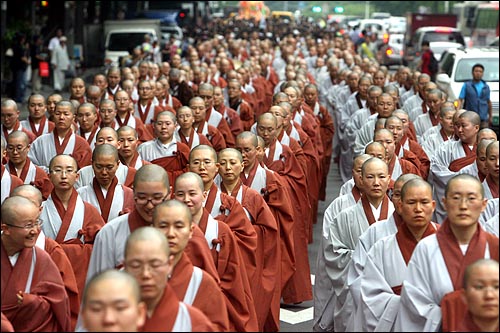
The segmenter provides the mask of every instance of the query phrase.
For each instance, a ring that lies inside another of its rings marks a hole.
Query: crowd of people
[[[164,62],[145,59],[129,66],[113,67],[87,81],[77,76],[69,82],[69,100],[56,91],[47,96],[36,92],[28,97],[28,119],[20,119],[19,103],[6,97],[1,103],[1,185],[2,331],[280,331],[280,305],[314,300],[313,331],[485,331],[498,330],[498,219],[499,145],[497,135],[473,109],[459,109],[432,80],[430,75],[402,66],[393,74],[355,45],[348,32],[279,26],[270,35],[242,22],[197,40]],[[325,201],[331,163],[337,163],[343,185],[325,212],[315,273],[311,271],[308,255],[320,201]],[[312,287],[311,272],[317,277]]]

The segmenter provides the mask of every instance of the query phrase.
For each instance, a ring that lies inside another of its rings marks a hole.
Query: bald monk
[[[464,271],[468,264],[483,258],[491,258],[498,261],[499,251],[499,241],[497,237],[484,231],[478,222],[478,218],[487,205],[487,201],[484,197],[484,191],[480,181],[470,175],[460,174],[451,178],[447,184],[443,201],[446,209],[447,217],[435,235],[431,235],[417,245],[408,264],[408,273],[401,292],[401,298],[395,325],[395,331],[438,331],[442,318],[442,303],[445,295],[463,288]]]
[[[25,128],[33,133],[37,137],[50,132],[55,128],[55,124],[46,117],[47,106],[46,101],[44,96],[40,94],[31,94],[28,99],[28,109],[29,115],[27,119],[20,121],[22,128]]]
[[[256,252],[258,241],[256,232],[245,212],[241,204],[236,199],[229,195],[222,192],[214,180],[218,172],[219,163],[217,161],[217,155],[215,151],[212,147],[204,145],[199,145],[191,150],[189,158],[189,170],[198,174],[202,178],[204,185],[204,191],[206,191],[206,198],[204,202],[204,208],[209,212],[211,216],[226,223],[230,227],[236,238],[247,272],[249,280],[253,282],[253,277],[256,271]]]
[[[184,143],[191,149],[199,144],[212,145],[212,144],[205,135],[203,135],[195,130],[193,126],[195,120],[194,119],[193,110],[188,106],[182,106],[177,110],[176,116],[177,122],[179,126],[175,132],[175,136],[177,141]]]
[[[141,165],[150,164],[150,162],[143,160],[140,156],[137,150],[138,144],[140,144],[136,129],[126,125],[121,127],[117,130],[118,140],[120,144],[118,150],[121,163],[132,168],[136,170],[140,169]]]
[[[169,175],[169,180],[172,185],[175,181],[175,177],[187,171],[187,167],[190,149],[187,145],[177,140],[174,134],[176,129],[177,123],[175,114],[170,111],[162,111],[157,116],[153,123],[155,139],[141,144],[138,148],[138,152],[142,159],[161,166],[166,170]]]
[[[98,274],[88,282],[82,300],[82,311],[83,325],[87,331],[92,332],[116,331],[127,332],[138,332],[139,328],[143,326],[146,318],[146,305],[141,299],[141,294],[138,282],[133,276],[124,271],[111,269]]]
[[[354,320],[359,328],[363,331],[390,331],[394,324],[399,306],[401,288],[407,274],[407,265],[416,246],[421,240],[430,235],[435,234],[438,229],[439,225],[431,221],[435,203],[432,197],[432,189],[429,183],[421,179],[415,179],[407,182],[401,189],[401,199],[398,203],[403,222],[398,227],[396,233],[377,241],[369,251],[360,278],[360,300],[358,305],[361,309],[360,314]]]
[[[13,190],[15,188],[23,184],[23,182],[20,178],[15,175],[13,175],[8,171],[6,171],[6,167],[0,162],[1,174],[1,189],[0,193],[1,197],[0,203],[2,203],[6,198],[10,196],[10,194]],[[7,145],[6,140],[1,136],[1,157],[3,161],[7,154],[6,147]]]
[[[84,201],[88,202],[95,206],[103,218],[106,223],[124,213],[134,210],[134,198],[132,189],[122,184],[119,184],[116,176],[116,172],[119,166],[118,150],[113,146],[109,144],[97,145],[93,152],[92,161],[92,167],[95,175],[91,183],[88,185],[78,188],[78,192]]]
[[[279,311],[280,304],[277,301],[271,304],[275,288],[281,288],[280,284],[281,280],[278,275],[279,271],[280,260],[278,248],[280,242],[277,223],[270,209],[262,196],[255,190],[243,184],[240,176],[243,171],[244,165],[242,154],[237,150],[233,148],[227,148],[222,150],[218,153],[219,171],[219,175],[221,180],[220,187],[222,192],[232,196],[241,203],[257,234],[257,258],[256,270],[250,283],[251,287],[259,323],[259,330],[262,331],[271,306],[274,306]]]
[[[225,139],[223,135],[217,128],[210,124],[206,120],[206,108],[205,103],[203,98],[199,97],[194,97],[189,100],[189,107],[193,112],[193,119],[194,117],[193,128],[198,134],[203,135],[210,141],[212,147],[217,151],[227,147]]]
[[[213,126],[219,130],[223,137],[227,147],[234,147],[235,139],[228,124],[226,120],[221,113],[214,109],[213,104],[214,86],[209,83],[201,83],[198,88],[198,96],[202,97],[204,101],[205,107],[205,120],[207,124]],[[240,118],[244,121],[250,118],[245,116],[241,111]],[[251,116],[253,119],[253,114]]]
[[[124,246],[124,257],[125,271],[133,275],[139,284],[141,292],[141,299],[146,303],[146,321],[140,330],[144,332],[159,331],[178,331],[211,332],[215,330],[211,321],[199,310],[183,302],[179,301],[173,289],[167,282],[169,276],[172,272],[172,265],[173,257],[170,253],[169,244],[164,234],[152,227],[140,227],[130,234]]]
[[[78,124],[77,134],[84,138],[87,141],[93,151],[95,146],[96,136],[99,129],[99,119],[97,110],[95,105],[91,103],[83,103],[77,108],[76,117]]]
[[[140,117],[131,113],[129,106],[131,99],[128,93],[123,90],[119,90],[115,95],[114,101],[104,100],[101,103],[101,110],[105,104],[109,105],[112,109],[114,106],[116,110],[116,114],[112,127],[116,130],[121,127],[126,125],[135,128],[137,132],[140,141],[145,142],[153,139],[152,134],[147,130],[146,125]]]
[[[486,162],[488,174],[483,182],[483,186],[485,190],[485,195],[487,199],[499,198],[499,141],[494,141],[487,146],[486,153]]]
[[[357,204],[348,208],[337,215],[330,227],[330,235],[332,246],[331,251],[325,252],[325,258],[334,264],[333,269],[327,270],[333,285],[334,296],[329,300],[335,303],[334,320],[335,331],[344,330],[353,307],[346,283],[347,269],[359,237],[369,226],[392,215],[394,208],[386,194],[390,178],[387,164],[378,158],[374,157],[364,162],[362,168],[362,188],[363,194]]]
[[[66,154],[73,156],[77,162],[78,169],[91,164],[91,150],[89,145],[85,139],[73,132],[72,127],[75,116],[75,110],[73,104],[68,101],[62,101],[57,103],[55,111],[53,115],[54,117],[55,129],[50,133],[44,134],[37,138],[32,144],[28,156],[32,163],[41,167],[45,170],[48,168],[51,160],[55,155]]]
[[[489,144],[495,141],[494,139],[482,139],[478,140],[476,152],[476,158],[474,162],[458,171],[458,173],[463,173],[470,174],[474,176],[477,176],[480,181],[484,182],[484,181],[488,174],[488,170],[486,152],[487,148]],[[482,130],[477,134],[479,135]]]
[[[499,330],[499,310],[498,298],[499,266],[498,261],[490,259],[480,259],[467,266],[464,276],[463,289],[450,307],[442,308],[443,315],[442,332],[454,331],[461,332],[494,332]],[[455,307],[459,310],[455,312]]]
[[[49,254],[35,245],[42,223],[39,217],[39,207],[28,199],[19,196],[15,196],[6,199],[1,208],[1,227],[2,231],[0,252],[2,269],[1,274],[1,311],[11,323],[15,331],[24,332],[30,332],[41,331],[50,332],[71,331],[71,318],[69,300],[65,290],[65,286],[58,269],[52,260]]]
[[[109,144],[119,149],[121,145],[116,130],[110,127],[102,127],[98,132],[96,136],[96,141],[95,145],[98,146],[104,144]],[[118,180],[118,184],[122,184],[128,187],[132,186],[134,178],[136,171],[135,169],[126,165],[119,163],[115,174]],[[91,184],[95,176],[94,167],[90,165],[80,169],[78,172],[79,176],[75,186],[77,188]]]
[[[203,202],[206,198],[203,181],[200,176],[192,172],[187,172],[177,178],[174,188],[175,199],[182,201],[190,208],[194,223],[200,227],[204,234],[213,256],[214,262],[217,268],[225,297],[229,321],[229,330],[234,331],[258,331],[258,323],[246,268],[235,236],[227,224],[212,217],[207,209],[203,207]]]
[[[296,263],[296,271],[283,289],[282,293],[283,301],[288,304],[301,302],[312,299],[312,285],[310,279],[310,270],[309,261],[307,257],[307,250],[308,238],[306,232],[307,221],[310,221],[309,214],[310,205],[304,171],[299,165],[297,160],[289,147],[280,143],[277,139],[277,119],[273,114],[265,113],[258,117],[257,126],[257,134],[263,137],[265,144],[263,162],[267,167],[280,175],[286,180],[286,184],[294,210],[294,247]]]
[[[14,131],[7,137],[7,153],[9,157],[9,161],[6,168],[10,173],[20,178],[24,184],[31,184],[38,188],[42,193],[44,200],[49,196],[53,186],[46,172],[41,168],[32,163],[31,162],[28,157],[28,153],[30,149],[29,137],[23,131]]]
[[[168,283],[173,289],[176,294],[178,299],[201,310],[212,322],[217,331],[224,332],[229,330],[229,324],[224,296],[217,282],[210,274],[198,267],[194,266],[184,250],[189,243],[193,235],[194,226],[191,213],[188,207],[183,203],[177,200],[173,199],[164,202],[155,207],[153,218],[153,226],[166,235],[169,244],[171,256],[173,254],[172,273],[169,278]]]
[[[17,103],[13,100],[9,98],[6,98],[1,100],[1,112],[2,116],[1,121],[1,126],[0,136],[6,139],[11,132],[17,130],[24,131],[28,135],[30,139],[30,143],[34,141],[38,137],[27,128],[23,126],[19,120],[20,112]]]
[[[36,242],[36,246],[46,251],[50,256],[58,268],[64,283],[66,291],[68,295],[70,304],[72,330],[74,331],[78,316],[80,304],[80,296],[78,293],[78,289],[76,280],[72,266],[66,254],[62,248],[57,242],[45,235],[41,229]],[[42,210],[43,197],[41,191],[32,185],[25,184],[18,187],[12,192],[12,196],[20,196],[28,199],[37,205],[40,211]]]
[[[279,246],[277,253],[280,261],[279,266],[280,282],[275,289],[272,304],[279,303],[281,298],[281,290],[293,273],[295,269],[295,255],[293,239],[293,210],[287,189],[284,186],[284,182],[280,175],[268,169],[261,166],[258,155],[263,153],[263,149],[264,143],[262,139],[251,132],[245,131],[238,135],[236,139],[236,149],[242,154],[244,169],[240,174],[240,178],[243,184],[255,190],[263,197],[272,213],[277,223],[279,230]],[[280,323],[279,318],[279,308],[271,307],[271,311],[268,316],[264,327],[264,331],[278,331]],[[262,141],[262,146],[258,144],[260,138]]]
[[[46,236],[53,239],[60,244],[70,259],[77,282],[79,294],[83,293],[88,266],[95,238],[97,233],[105,223],[98,210],[91,204],[84,201],[73,186],[78,178],[76,162],[74,158],[68,155],[57,155],[51,161],[49,166],[50,178],[54,186],[53,190],[45,203],[41,214],[41,218],[44,222],[42,228]]]
[[[444,190],[446,185],[450,178],[454,176],[459,170],[473,163],[476,157],[477,141],[477,135],[480,125],[480,119],[477,113],[470,111],[465,111],[458,116],[458,129],[459,141],[448,141],[436,151],[431,160],[430,174],[428,179],[433,185],[434,192],[433,196],[437,204],[435,212],[435,221],[439,223],[443,222],[446,216],[441,200],[444,196]]]

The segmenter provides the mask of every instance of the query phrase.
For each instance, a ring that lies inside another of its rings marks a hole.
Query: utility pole
[[[368,19],[370,14],[370,1],[365,1],[365,19]]]

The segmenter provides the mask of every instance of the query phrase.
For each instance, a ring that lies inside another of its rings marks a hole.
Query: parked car
[[[498,133],[499,125],[499,55],[498,48],[491,47],[489,48],[453,49],[445,51],[442,56],[439,65],[439,72],[436,78],[436,82],[439,88],[448,93],[448,100],[457,100],[464,82],[472,79],[472,66],[477,63],[481,64],[485,67],[483,79],[490,86],[490,98],[492,103],[493,113],[493,125]]]
[[[385,43],[381,48],[379,53],[380,57],[378,61],[382,65],[388,66],[395,65],[401,65],[402,63],[403,48],[404,38],[404,34],[390,34],[389,37],[388,43]]]

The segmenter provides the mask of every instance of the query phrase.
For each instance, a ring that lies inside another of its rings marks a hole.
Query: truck
[[[453,14],[438,14],[424,13],[426,14],[418,13],[407,13],[407,26],[404,39],[405,41],[403,49],[403,64],[407,65],[414,62],[415,57],[419,56],[420,45],[416,45],[420,42],[415,34],[418,28],[434,26],[456,28],[457,26],[457,15]]]
[[[160,43],[162,34],[161,29],[161,19],[132,19],[128,20],[110,20],[104,21],[104,36],[105,40],[104,45],[104,66],[120,66],[119,58],[128,56],[135,47],[142,45],[145,35],[149,35],[151,37],[151,41],[158,40]]]

